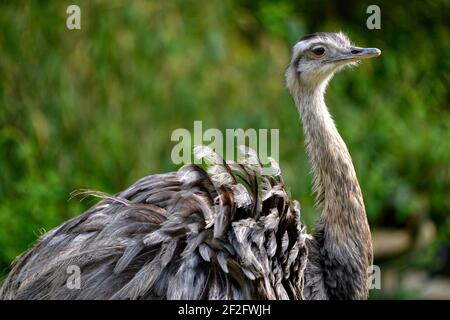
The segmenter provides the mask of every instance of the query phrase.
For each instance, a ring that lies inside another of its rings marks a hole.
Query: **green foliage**
[[[67,1],[15,1],[1,4],[0,17],[0,239],[0,269],[5,272],[13,259],[35,241],[41,229],[48,230],[90,206],[67,200],[70,192],[79,188],[90,188],[115,193],[144,175],[178,169],[170,160],[172,130],[182,127],[193,130],[193,120],[202,120],[204,128],[280,128],[280,165],[292,195],[302,203],[302,217],[310,226],[318,214],[313,208],[310,170],[304,150],[302,130],[292,100],[283,85],[284,71],[290,55],[290,48],[300,36],[316,31],[345,31],[360,46],[380,47],[384,53],[380,58],[365,62],[356,70],[343,72],[335,77],[328,91],[327,102],[353,157],[365,198],[368,215],[374,228],[385,226],[406,227],[412,222],[429,216],[438,227],[438,242],[433,245],[450,247],[450,125],[449,100],[450,38],[446,17],[450,7],[447,0],[382,2],[382,30],[366,29],[366,9],[370,2],[326,1],[296,2],[284,1],[138,1],[128,4],[118,1],[78,1],[82,16],[81,31],[68,31],[65,25]],[[419,262],[425,269],[433,261],[429,262]]]

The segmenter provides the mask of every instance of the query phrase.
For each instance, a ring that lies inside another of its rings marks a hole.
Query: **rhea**
[[[336,72],[361,60],[380,55],[379,49],[355,47],[343,33],[316,33],[302,38],[295,45],[286,73],[286,84],[298,109],[303,126],[307,151],[312,168],[317,205],[322,211],[312,234],[308,235],[300,219],[300,206],[286,192],[278,165],[273,161],[271,174],[263,171],[255,151],[241,147],[242,162],[226,161],[208,147],[197,147],[194,152],[203,165],[186,164],[176,172],[146,176],[115,196],[89,191],[103,199],[87,211],[43,235],[33,247],[16,259],[0,291],[1,299],[364,299],[368,297],[368,269],[372,263],[371,237],[362,195],[350,154],[335,125],[324,101],[325,88]],[[69,283],[73,277],[67,270],[79,270],[79,289]]]

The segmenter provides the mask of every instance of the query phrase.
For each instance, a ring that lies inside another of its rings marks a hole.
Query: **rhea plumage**
[[[308,154],[313,171],[317,206],[323,210],[312,235],[308,235],[300,219],[300,205],[289,197],[279,170],[269,175],[263,173],[256,153],[243,147],[244,163],[225,162],[212,150],[202,146],[196,149],[196,155],[204,160],[205,166],[187,164],[175,172],[144,177],[124,191],[112,196],[99,194],[103,199],[86,212],[66,222],[44,235],[32,248],[16,259],[0,291],[1,299],[365,299],[368,295],[367,272],[372,263],[372,243],[361,191],[349,152],[338,132],[324,102],[325,88],[335,72],[362,59],[380,55],[379,49],[354,47],[344,33],[316,33],[302,38],[294,47],[292,57],[286,72],[286,83],[298,109],[303,126]],[[80,289],[67,287],[69,266],[74,265],[81,270]]]

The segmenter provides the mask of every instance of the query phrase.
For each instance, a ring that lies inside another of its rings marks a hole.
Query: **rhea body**
[[[363,299],[368,297],[367,272],[372,262],[372,243],[361,191],[349,152],[338,132],[324,102],[325,88],[335,72],[362,59],[379,56],[380,50],[372,48],[356,48],[343,33],[317,33],[302,38],[294,47],[291,61],[286,72],[286,82],[298,109],[303,126],[309,159],[312,166],[317,204],[323,210],[312,235],[308,235],[300,219],[299,204],[288,197],[280,172],[268,176],[262,173],[255,154],[251,150],[243,149],[248,161],[243,164],[224,162],[212,151],[206,148],[196,149],[197,156],[207,160],[209,166],[184,165],[179,171],[145,177],[114,196],[101,195],[105,198],[85,213],[66,222],[43,236],[37,244],[17,259],[0,291],[0,298],[7,299]],[[67,266],[76,265],[81,269],[81,288],[73,291],[67,288]]]

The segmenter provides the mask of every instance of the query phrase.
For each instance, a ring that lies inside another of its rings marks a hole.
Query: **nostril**
[[[352,52],[350,53],[355,54],[362,53],[362,50],[354,49],[350,51]]]

